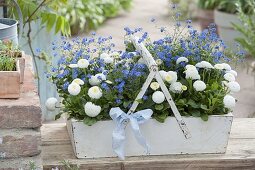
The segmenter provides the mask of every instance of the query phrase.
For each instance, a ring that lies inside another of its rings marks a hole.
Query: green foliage
[[[220,0],[220,2],[218,6],[218,8],[219,10],[224,12],[231,13],[233,14],[238,12],[238,8],[240,7],[242,11],[246,14],[250,14],[254,12],[254,8],[251,4],[251,3],[248,3],[247,0]],[[251,0],[251,2],[254,3],[254,0]]]
[[[240,5],[238,7],[238,15],[242,24],[238,25],[239,24],[233,24],[235,29],[241,33],[243,37],[236,38],[236,41],[241,44],[241,45],[251,56],[255,57],[255,50],[254,46],[255,42],[255,1],[253,0],[247,0],[247,2],[246,3],[250,6],[252,6],[253,11],[248,12],[251,14],[246,14],[246,12],[242,9]]]
[[[16,69],[16,57],[20,57],[21,56],[21,52],[20,51],[11,41],[6,40],[4,41],[0,41],[0,71],[15,71]]]
[[[199,0],[198,3],[198,7],[202,9],[213,10],[219,5],[220,1],[221,0]]]
[[[41,25],[46,27],[48,32],[49,31],[55,28],[55,33],[61,32],[62,34],[67,36],[70,35],[70,26],[68,20],[59,13],[60,7],[67,5],[67,0],[60,0],[56,1],[48,0],[37,0],[39,1],[31,0],[18,0],[18,3],[21,9],[23,16],[24,26],[29,23],[36,20],[41,20]],[[16,18],[18,18],[17,13],[15,8],[14,7],[10,9],[10,14],[15,14]]]
[[[121,9],[128,10],[131,6],[131,4],[132,0],[103,0],[105,1],[99,0],[69,0],[66,5],[62,5],[60,12],[67,19],[70,24],[72,28],[72,32],[77,33],[79,29],[79,31],[94,29],[98,28],[107,18],[113,17],[117,15],[120,11]]]

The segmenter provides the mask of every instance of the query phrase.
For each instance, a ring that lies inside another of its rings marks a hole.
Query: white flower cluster
[[[197,91],[204,91],[206,89],[206,85],[203,81],[199,80],[196,80],[193,84],[194,89]]]
[[[186,65],[185,70],[186,68],[185,73],[186,74],[185,78],[188,79],[196,80],[201,78],[198,71],[196,67],[192,65]]]
[[[177,81],[177,72],[171,71],[165,72],[167,71],[161,70],[160,69],[159,73],[164,81],[168,82],[170,84]]]
[[[199,68],[210,69],[214,69],[214,67],[212,66],[213,65],[206,61],[202,61],[198,63],[195,65],[198,69]]]
[[[84,83],[81,79],[77,78],[73,80],[71,84],[70,83],[68,87],[68,91],[71,95],[75,96],[79,94],[81,90],[81,86],[79,85],[84,85]]]

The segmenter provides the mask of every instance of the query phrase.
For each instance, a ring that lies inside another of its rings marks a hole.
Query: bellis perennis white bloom
[[[229,109],[233,109],[235,106],[236,102],[235,98],[230,95],[226,95],[223,100],[224,106]]]
[[[195,66],[193,65],[192,65],[189,64],[185,66],[185,69],[188,70],[197,70]]]
[[[211,69],[215,68],[208,62],[206,61],[202,61],[200,62],[195,65],[195,66],[199,68]]]
[[[226,71],[230,71],[231,70],[231,66],[230,65],[226,63],[222,63],[223,66]]]
[[[101,82],[100,78],[99,80],[97,76],[91,76],[89,80],[89,84],[92,86],[95,86],[100,84]]]
[[[182,62],[186,62],[186,64],[189,60],[185,57],[180,57],[176,60],[176,64],[178,64]]]
[[[96,117],[101,111],[101,107],[92,103],[93,102],[88,102],[84,105],[84,109],[87,116],[88,115],[90,117]]]
[[[71,95],[75,95],[74,96],[79,94],[81,90],[81,89],[80,85],[74,82],[72,82],[68,87],[68,91]]]
[[[164,102],[165,98],[164,94],[162,93],[164,92],[159,91],[155,91],[152,96],[152,100],[156,103],[159,104],[163,102]]]
[[[198,80],[194,82],[193,85],[194,89],[197,91],[204,91],[206,89],[206,85],[203,81],[199,80]]]
[[[177,81],[177,72],[171,71],[165,72],[167,71],[161,70],[160,69],[159,73],[164,81],[167,81],[168,83],[172,83]]]
[[[234,75],[230,73],[226,73],[224,76],[224,79],[230,82],[233,81],[235,81],[235,76]]]
[[[173,82],[170,86],[170,91],[172,91],[174,93],[181,93],[183,91],[182,86],[183,85],[179,82]]]
[[[200,79],[200,76],[195,66],[193,67],[188,67],[186,71],[185,72],[185,76],[186,74],[185,78],[188,79],[197,80],[195,79]]]
[[[114,58],[112,58],[109,54],[105,53],[103,53],[100,55],[100,59],[105,60],[103,61],[107,64],[110,64],[114,62]]]
[[[150,85],[151,89],[155,90],[159,89],[160,86],[159,83],[155,82],[152,82]]]
[[[177,81],[177,72],[172,71],[168,71],[165,75],[165,81],[169,82],[167,83],[172,83]]]
[[[100,56],[100,59],[104,59],[105,58],[110,57],[110,55],[106,53],[102,53]]]
[[[227,86],[231,92],[239,92],[240,90],[240,86],[237,82],[233,81],[232,81],[228,83],[227,82]]]
[[[102,97],[102,91],[98,86],[94,86],[90,88],[89,87],[88,93],[89,97],[93,99],[98,99]]]
[[[84,85],[84,81],[78,78],[75,79],[71,82],[73,83],[74,82],[78,84],[79,85]]]
[[[52,97],[50,98],[48,98],[45,103],[45,105],[47,109],[47,110],[52,111],[54,111],[56,109],[56,105],[58,102],[58,100],[56,98]]]
[[[226,73],[230,73],[234,75],[236,78],[237,76],[237,72],[234,70],[229,70],[231,71],[226,71]]]
[[[77,64],[78,67],[81,68],[88,68],[89,64],[89,61],[85,59],[80,59]]]
[[[222,64],[215,64],[214,67],[215,69],[222,70],[224,69],[224,65]]]

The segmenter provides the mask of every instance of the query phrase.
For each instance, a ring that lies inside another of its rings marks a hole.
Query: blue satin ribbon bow
[[[147,155],[149,152],[149,146],[145,139],[142,135],[140,130],[139,125],[145,122],[151,118],[153,111],[150,109],[142,110],[129,115],[124,112],[118,107],[110,109],[110,115],[116,124],[116,126],[113,132],[112,137],[112,146],[114,151],[118,156],[120,159],[124,160],[125,158],[124,148],[125,146],[125,140],[126,136],[125,133],[125,129],[128,123],[130,122],[131,128],[133,132],[138,143],[143,146],[146,150]]]

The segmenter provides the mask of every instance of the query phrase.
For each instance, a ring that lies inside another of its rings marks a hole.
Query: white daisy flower
[[[224,69],[224,65],[222,64],[215,64],[214,67],[215,69],[222,70]]]
[[[201,78],[197,70],[198,69],[190,68],[192,69],[187,69],[185,72],[186,77],[185,75],[186,80],[187,79],[191,79],[193,80],[200,79]]]
[[[114,58],[110,57],[106,57],[102,60],[104,60],[104,63],[108,64],[112,64],[114,62]]]
[[[226,71],[226,73],[230,73],[234,75],[236,78],[237,76],[237,72],[234,70],[229,70],[231,71]]]
[[[160,70],[159,73],[163,80],[165,80],[165,77],[167,72],[163,70]]]
[[[235,81],[235,76],[234,75],[230,73],[226,73],[224,76],[224,79],[230,82],[233,81]]]
[[[104,59],[105,58],[110,57],[110,55],[106,53],[102,53],[100,56],[100,59]]]
[[[88,102],[84,105],[84,109],[87,116],[88,115],[90,117],[96,117],[101,111],[101,107],[92,103],[93,102]]]
[[[84,85],[84,81],[78,78],[75,79],[71,82],[73,83],[74,82],[78,84],[79,85]]]
[[[188,64],[188,65],[185,66],[186,70],[197,70],[195,66],[193,65]]]
[[[206,61],[202,61],[200,62],[195,65],[195,66],[199,68],[211,69],[215,67],[211,66],[213,65]]]
[[[71,95],[75,95],[74,96],[79,94],[81,90],[81,89],[80,85],[74,82],[72,83],[68,86],[68,91]]]
[[[89,83],[91,86],[95,86],[100,84],[101,82],[101,80],[97,78],[99,77],[97,76],[91,76],[90,80],[89,78]]]
[[[69,64],[69,67],[72,68],[78,68],[78,65],[76,64]]]
[[[89,87],[88,93],[89,97],[93,99],[98,99],[102,97],[102,92],[101,88],[97,87],[99,86],[94,86],[90,88]]]
[[[206,89],[206,85],[203,81],[199,80],[198,80],[194,82],[193,85],[194,89],[197,91],[204,91]]]
[[[226,63],[222,63],[223,66],[226,71],[230,71],[231,70],[231,66],[230,65]]]
[[[239,92],[240,91],[240,87],[239,83],[235,82],[236,81],[232,81],[228,83],[227,82],[227,86],[231,92]]]
[[[152,96],[152,100],[156,103],[159,104],[163,102],[164,102],[165,98],[164,94],[162,93],[164,92],[159,91],[155,91]]]
[[[81,68],[88,68],[89,64],[89,61],[85,59],[80,59],[77,64],[78,67]]]
[[[182,88],[182,84],[179,82],[173,82],[170,86],[170,91],[172,91],[174,93],[181,93],[183,91]]]
[[[160,86],[158,82],[153,82],[150,84],[151,90],[152,88],[155,92],[158,88],[159,89]]]
[[[176,60],[176,64],[178,64],[182,62],[186,62],[186,64],[189,60],[185,57],[180,57]]]
[[[45,107],[46,105],[47,110],[52,111],[54,111],[56,109],[56,105],[58,102],[58,100],[56,98],[52,97],[51,97],[47,99],[45,103]]]
[[[224,105],[226,108],[233,109],[235,106],[236,102],[235,98],[230,95],[226,95],[223,100]]]
[[[168,73],[167,71],[164,78],[165,80],[166,81],[171,84],[172,83],[177,81],[177,72],[172,71],[168,71]]]

